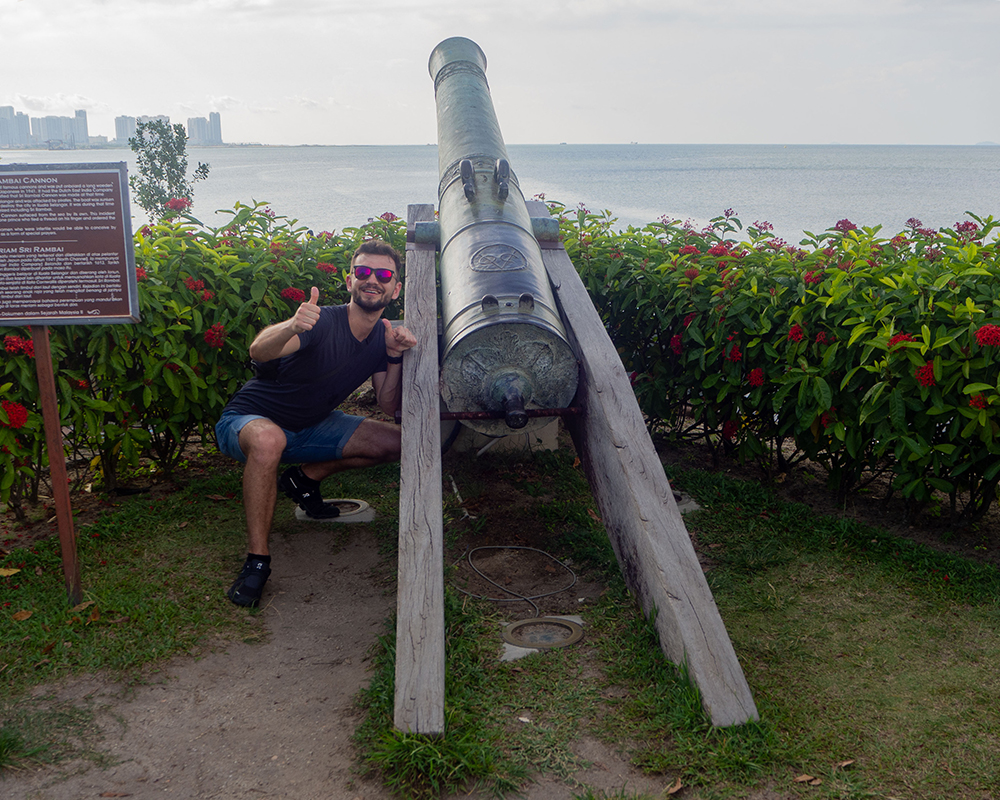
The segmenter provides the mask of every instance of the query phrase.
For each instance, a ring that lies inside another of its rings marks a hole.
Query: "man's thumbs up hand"
[[[313,285],[310,291],[309,299],[301,304],[292,319],[291,324],[292,329],[296,334],[313,329],[320,316],[321,308],[318,304],[319,296],[319,289]]]

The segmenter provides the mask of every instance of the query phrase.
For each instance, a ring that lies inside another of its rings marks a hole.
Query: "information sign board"
[[[126,166],[125,162],[80,164],[20,164],[0,165],[0,325],[15,326],[127,323],[139,321],[139,313]]]

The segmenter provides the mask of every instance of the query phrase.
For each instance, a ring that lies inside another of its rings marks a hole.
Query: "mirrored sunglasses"
[[[355,277],[360,280],[366,280],[373,272],[378,281],[383,284],[390,282],[394,275],[394,271],[387,268],[374,268],[363,265],[356,265],[353,269]]]

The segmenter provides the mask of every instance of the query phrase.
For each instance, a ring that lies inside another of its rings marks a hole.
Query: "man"
[[[240,574],[227,594],[234,604],[256,608],[270,572],[269,537],[278,487],[314,519],[337,516],[337,506],[323,502],[320,481],[336,472],[397,460],[400,455],[400,430],[395,424],[345,414],[336,408],[370,376],[380,408],[391,416],[401,407],[401,354],[417,343],[410,331],[381,318],[383,309],[400,294],[400,257],[392,247],[381,241],[366,241],[355,251],[346,283],[351,299],[346,305],[319,307],[319,290],[312,286],[310,296],[289,319],[261,330],[249,348],[258,373],[229,401],[215,429],[220,451],[244,463],[243,486],[249,553]],[[280,463],[297,464],[277,477]]]

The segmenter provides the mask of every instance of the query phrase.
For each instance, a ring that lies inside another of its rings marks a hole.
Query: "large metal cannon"
[[[665,656],[688,670],[713,725],[727,726],[758,718],[756,708],[619,356],[567,253],[554,236],[532,236],[535,227],[508,161],[485,79],[486,59],[476,43],[455,37],[435,47],[428,66],[435,83],[439,137],[439,223],[430,204],[408,207],[405,318],[419,343],[435,341],[438,332],[435,251],[440,248],[443,336],[441,368],[435,347],[413,347],[404,359],[401,419],[400,518],[394,721],[399,730],[430,734],[444,733],[445,649],[441,425],[441,398],[451,412],[479,411],[499,418],[465,423],[494,437],[532,428],[531,408],[561,409],[572,400],[579,413],[568,418],[568,428],[628,586],[654,623]],[[542,204],[534,203],[538,217],[548,213]]]
[[[494,412],[502,419],[463,419],[463,423],[491,437],[536,429],[548,420],[528,416],[528,409],[562,409],[570,404],[577,390],[578,365],[559,316],[530,217],[504,145],[485,76],[486,58],[481,49],[469,39],[458,37],[445,40],[434,49],[428,62],[436,97],[439,157],[439,221],[424,235],[439,244],[443,331],[441,361],[442,400],[450,412]]]

